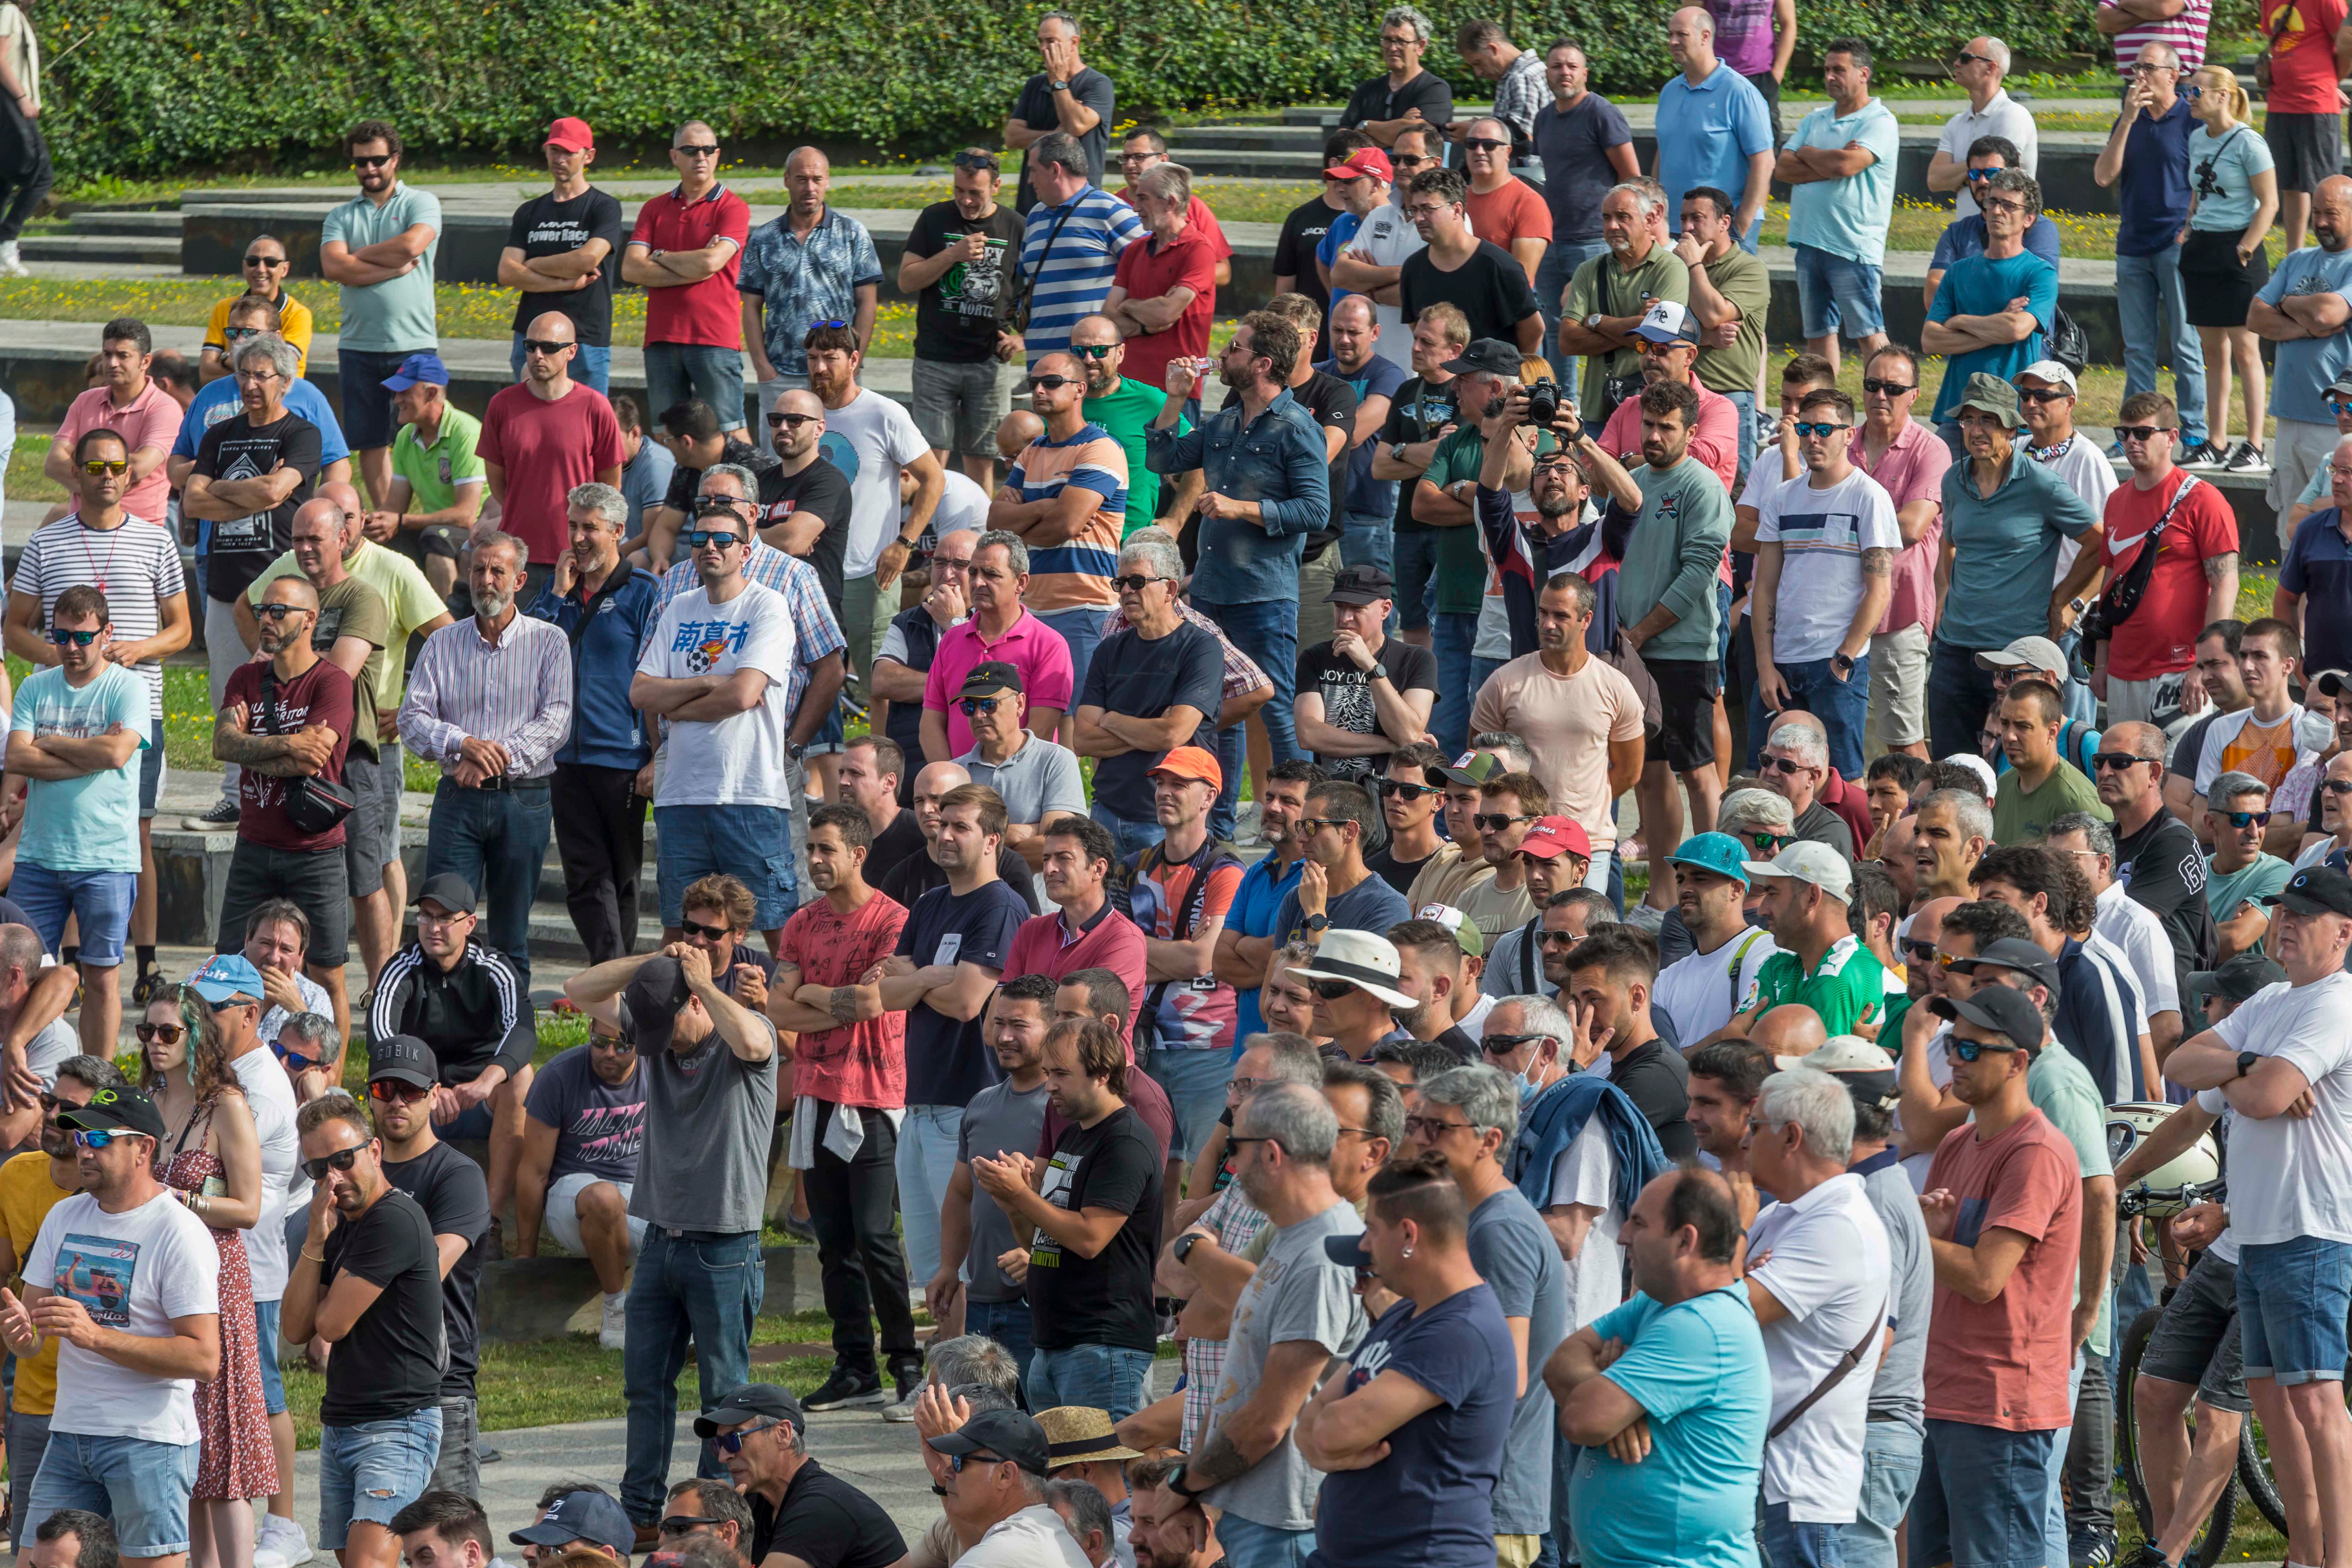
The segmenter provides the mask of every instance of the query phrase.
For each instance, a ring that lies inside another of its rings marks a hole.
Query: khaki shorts
[[[1890,748],[1924,742],[1928,737],[1924,703],[1929,638],[1925,626],[1916,625],[1888,633],[1874,635],[1872,641],[1868,726],[1879,746]]]
[[[1532,1568],[1540,1552],[1541,1536],[1533,1534],[1498,1534],[1496,1538],[1498,1568]]]

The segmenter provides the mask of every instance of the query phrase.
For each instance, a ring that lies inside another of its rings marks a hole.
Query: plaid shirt
[[[1223,655],[1223,679],[1220,698],[1228,703],[1245,694],[1271,685],[1270,679],[1255,661],[1234,646],[1216,625],[1185,603],[1178,605],[1183,619],[1217,637]],[[1100,635],[1105,640],[1129,626],[1121,608],[1108,611]]]
[[[828,320],[855,321],[858,286],[881,282],[884,274],[868,231],[856,220],[828,207],[804,241],[792,232],[790,212],[750,230],[737,285],[740,294],[764,299],[763,339],[769,361],[779,373],[798,376],[807,374],[803,338],[813,322]]]
[[[845,651],[845,640],[814,568],[799,559],[755,540],[744,572],[747,579],[772,589],[783,596],[793,618],[797,662],[787,686],[787,712],[796,712],[807,683],[809,668],[832,654]],[[690,561],[675,563],[660,580],[659,591],[647,622],[648,631],[656,626],[667,604],[683,593],[701,586]]]
[[[1188,1338],[1183,1355],[1185,1380],[1180,1445],[1186,1453],[1194,1452],[1205,1428],[1222,1377],[1229,1341]],[[1267,1216],[1246,1200],[1237,1182],[1225,1188],[1197,1223],[1213,1232],[1221,1249],[1236,1254],[1249,1246],[1268,1223]]]
[[[1537,163],[1532,148],[1532,134],[1538,112],[1553,100],[1544,75],[1542,59],[1533,51],[1522,49],[1495,85],[1492,115],[1505,122],[1513,132],[1512,166]]]

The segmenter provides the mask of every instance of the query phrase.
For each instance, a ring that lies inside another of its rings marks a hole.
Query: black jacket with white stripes
[[[367,1016],[371,1038],[378,1041],[397,1034],[421,1038],[436,1055],[441,1082],[452,1086],[470,1082],[493,1062],[505,1068],[510,1082],[531,1062],[536,1047],[535,1016],[525,984],[505,956],[470,940],[455,965],[446,972],[413,942],[386,963]]]

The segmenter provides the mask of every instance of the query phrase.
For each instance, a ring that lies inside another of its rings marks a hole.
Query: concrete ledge
[[[480,1338],[486,1342],[505,1343],[562,1337],[583,1306],[593,1310],[602,1295],[588,1260],[566,1256],[494,1260],[482,1267],[478,1300]],[[789,1246],[764,1248],[765,1285],[761,1314],[782,1316],[815,1309],[823,1300],[816,1248]]]

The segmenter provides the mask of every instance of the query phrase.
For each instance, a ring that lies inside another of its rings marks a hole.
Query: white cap
[[[1979,776],[1988,798],[1997,791],[1997,775],[1991,764],[1980,756],[1972,753],[1961,752],[1941,759],[1945,763],[1968,766]]]
[[[2011,383],[2025,376],[2032,376],[2048,383],[2062,384],[2070,392],[2079,394],[2079,386],[2074,374],[2063,363],[2053,359],[2044,359],[2033,363],[2017,374]]]
[[[1853,876],[1844,856],[1829,845],[1808,840],[1787,845],[1770,862],[1745,861],[1744,868],[1753,877],[1791,878],[1812,884],[1841,902],[1851,903]]]

